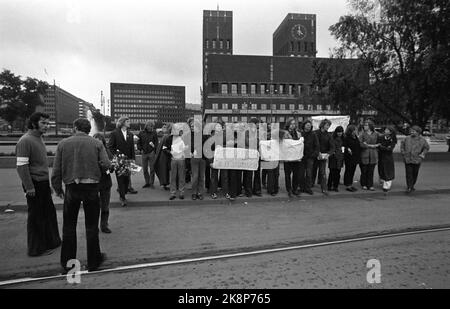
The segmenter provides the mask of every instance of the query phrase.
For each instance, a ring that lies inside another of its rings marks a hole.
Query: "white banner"
[[[345,131],[350,121],[350,116],[313,116],[312,118],[311,116],[313,127],[314,131],[315,130],[319,129],[319,126],[322,120],[327,119],[331,121],[331,125],[328,131],[329,132],[334,132],[336,128],[336,127],[341,126],[343,127]]]
[[[214,153],[214,157],[213,168],[218,169],[226,169],[243,170],[247,170],[254,171],[258,169],[259,156],[259,152],[253,149],[235,148],[221,147],[217,147]]]
[[[283,140],[281,144],[278,140],[260,141],[261,160],[266,161],[297,161],[302,159],[303,155],[303,147],[304,149],[303,137],[298,140],[288,139]]]

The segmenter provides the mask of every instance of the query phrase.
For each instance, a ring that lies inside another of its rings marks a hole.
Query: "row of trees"
[[[25,126],[25,120],[35,111],[37,106],[44,106],[44,97],[49,86],[47,82],[39,80],[34,78],[28,77],[24,79],[20,76],[13,73],[9,70],[4,69],[0,74],[0,117],[2,118],[12,127],[14,122],[19,121],[23,130]]]
[[[369,83],[361,83],[360,76],[361,66],[356,65],[350,70],[342,70],[334,62],[316,61],[314,65],[315,76],[313,83],[319,90],[317,94],[327,99],[339,109],[352,115],[358,114],[363,110],[376,110],[379,115],[394,123],[403,122],[425,126],[430,118],[435,117],[450,119],[450,0],[350,0],[351,14],[341,17],[338,23],[331,26],[329,30],[339,43],[338,47],[333,50],[331,57],[338,59],[360,59],[362,66],[369,74]]]

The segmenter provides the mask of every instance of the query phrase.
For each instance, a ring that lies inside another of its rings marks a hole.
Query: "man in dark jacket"
[[[133,134],[127,130],[130,126],[130,121],[128,117],[121,117],[117,122],[115,131],[111,132],[110,138],[108,144],[108,148],[114,155],[118,152],[125,155],[128,159],[135,160],[135,156]],[[124,176],[126,175],[118,176],[116,175],[120,198],[122,206],[126,206],[126,200],[125,195],[129,190],[130,176]],[[133,191],[129,193],[136,192],[137,191]]]
[[[317,158],[319,154],[319,143],[317,135],[312,131],[312,124],[310,120],[304,122],[302,128],[302,136],[304,139],[304,149],[303,156],[300,167],[300,184],[304,186],[302,190],[306,193],[313,195],[312,187],[313,175],[313,168],[314,162]]]
[[[101,142],[88,135],[92,126],[86,118],[78,118],[74,123],[75,135],[61,141],[58,145],[54,161],[51,182],[56,194],[64,199],[63,220],[63,238],[61,252],[61,265],[65,271],[69,270],[68,262],[76,258],[77,244],[76,228],[79,210],[82,201],[85,217],[88,268],[89,272],[95,270],[105,261],[105,255],[100,251],[98,226],[100,213],[100,204],[98,187],[103,169],[110,168],[111,164],[104,147]],[[62,182],[64,181],[66,192],[63,191]]]
[[[142,152],[142,164],[145,182],[144,188],[154,188],[155,171],[153,167],[156,155],[156,151],[158,144],[158,139],[156,131],[154,129],[154,121],[148,121],[143,131],[138,134],[137,149]],[[150,173],[148,172],[150,168]]]
[[[315,131],[316,136],[318,137],[319,147],[319,155],[317,159],[318,163],[319,173],[319,181],[321,185],[322,192],[324,195],[328,195],[327,188],[327,184],[326,169],[327,161],[330,155],[334,153],[334,145],[331,134],[328,131],[332,123],[327,119],[323,119],[319,126],[319,130]]]

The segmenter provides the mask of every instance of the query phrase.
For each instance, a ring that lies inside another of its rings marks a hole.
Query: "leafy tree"
[[[24,80],[18,75],[16,75],[9,70],[5,70],[0,73],[0,116],[12,126],[15,120],[22,120],[24,125],[26,119],[35,111],[37,106],[44,106],[44,96],[48,88],[48,84],[44,81],[41,81],[34,78],[28,77]]]
[[[446,0],[420,0],[416,1],[398,0],[350,0],[352,14],[342,16],[338,22],[329,28],[332,34],[339,41],[339,47],[332,51],[332,58],[357,58],[364,62],[368,69],[370,85],[362,88],[350,74],[340,74],[329,64],[327,68],[315,69],[318,81],[323,85],[327,85],[330,92],[334,103],[348,105],[342,101],[355,94],[353,101],[361,102],[363,108],[372,108],[383,114],[390,120],[417,124],[424,126],[431,117],[448,109],[448,100],[450,96],[450,46],[448,42],[450,35],[450,2]],[[349,107],[356,105],[351,101]]]

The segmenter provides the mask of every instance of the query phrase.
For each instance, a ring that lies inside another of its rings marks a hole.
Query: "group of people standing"
[[[157,135],[153,122],[148,122],[144,130],[138,134],[137,149],[141,152],[145,183],[144,188],[154,188],[155,174],[164,189],[170,191],[170,200],[177,198],[184,199],[186,181],[192,182],[191,199],[202,200],[207,189],[212,199],[218,199],[220,191],[225,198],[233,200],[240,196],[261,196],[263,188],[273,197],[279,193],[280,162],[283,164],[286,190],[289,197],[303,193],[314,194],[312,190],[317,180],[323,194],[328,195],[328,191],[338,191],[342,170],[345,166],[344,185],[349,192],[358,190],[353,186],[355,173],[359,164],[361,172],[360,184],[363,190],[374,190],[374,172],[376,164],[384,192],[390,191],[395,174],[393,151],[397,143],[396,133],[394,127],[386,127],[383,133],[376,132],[373,123],[368,119],[361,128],[351,124],[344,130],[340,125],[330,134],[331,122],[326,119],[321,122],[318,130],[313,131],[312,121],[306,121],[298,128],[295,120],[288,121],[284,129],[275,129],[268,125],[265,133],[267,138],[277,137],[280,143],[285,139],[303,140],[303,152],[301,160],[278,162],[267,162],[259,159],[257,170],[221,169],[214,168],[214,156],[205,154],[204,147],[207,141],[213,153],[216,147],[238,148],[243,146],[247,149],[259,150],[260,135],[257,118],[249,120],[254,125],[241,136],[238,123],[232,124],[232,134],[227,134],[229,126],[222,122],[213,123],[210,135],[204,135],[202,122],[190,119],[184,129],[173,130],[171,123],[163,125],[162,136]],[[108,224],[110,199],[112,184],[111,173],[118,167],[113,164],[113,154],[121,153],[129,159],[135,160],[135,145],[134,136],[129,129],[131,121],[124,116],[118,120],[116,130],[111,133],[108,142],[102,134],[89,135],[92,127],[87,119],[81,118],[74,121],[74,135],[58,143],[51,178],[49,174],[47,153],[43,139],[49,124],[49,115],[38,112],[31,115],[28,126],[29,131],[21,137],[16,147],[17,168],[27,200],[28,208],[27,230],[28,236],[28,255],[33,256],[48,254],[61,245],[61,266],[68,272],[67,262],[76,257],[77,244],[76,229],[79,210],[82,202],[85,216],[88,264],[88,271],[96,270],[107,257],[100,249],[99,238],[99,221],[101,232],[111,233]],[[429,150],[429,145],[420,134],[422,129],[413,125],[410,135],[403,140],[400,148],[405,161],[407,193],[414,191],[421,162]],[[119,175],[116,171],[118,190],[122,206],[126,205],[126,194],[138,192],[132,188],[130,174]],[[51,186],[60,198],[64,199],[62,241],[59,234],[55,207],[53,203]],[[330,174],[327,180],[327,164]]]
[[[314,130],[311,121],[306,120],[299,129],[294,119],[288,121],[284,129],[272,131],[269,124],[267,128],[267,140],[275,133],[280,142],[284,139],[302,140],[304,145],[302,160],[277,162],[276,166],[271,166],[260,160],[257,171],[225,169],[213,169],[214,158],[194,155],[202,151],[205,141],[212,137],[214,142],[210,145],[213,152],[216,146],[238,148],[239,123],[232,127],[233,134],[226,135],[226,125],[221,122],[215,123],[210,135],[202,135],[201,143],[194,143],[194,134],[203,129],[200,123],[190,119],[188,125],[191,131],[191,138],[187,140],[183,138],[187,135],[180,129],[173,135],[171,124],[163,126],[163,136],[156,150],[152,167],[160,180],[160,184],[165,188],[170,185],[170,200],[175,199],[177,191],[180,199],[184,199],[185,186],[188,179],[192,180],[192,200],[203,199],[206,189],[212,198],[217,200],[220,190],[225,198],[232,200],[240,196],[261,196],[263,188],[269,194],[275,197],[279,192],[280,162],[283,164],[286,190],[289,197],[301,195],[301,193],[314,194],[312,189],[317,181],[323,194],[327,196],[329,191],[339,191],[342,170],[344,168],[343,183],[347,191],[354,192],[358,190],[354,185],[354,176],[359,165],[361,173],[359,182],[363,190],[375,191],[374,178],[375,169],[377,164],[380,184],[386,193],[390,190],[395,176],[395,172],[393,151],[398,143],[395,127],[387,126],[382,133],[375,131],[374,122],[367,120],[360,127],[352,124],[347,126],[345,133],[343,126],[337,126],[333,133],[328,131],[332,123],[326,119],[321,122],[318,130]],[[421,128],[413,126],[411,133],[401,144],[401,150],[406,166],[407,192],[413,192],[421,162],[429,150],[429,146],[425,139],[420,136]],[[249,140],[251,132],[245,134],[245,148],[259,150],[259,139],[253,145]],[[258,119],[251,119],[250,123],[255,124],[250,130],[258,130]],[[186,153],[191,153],[186,158]]]

